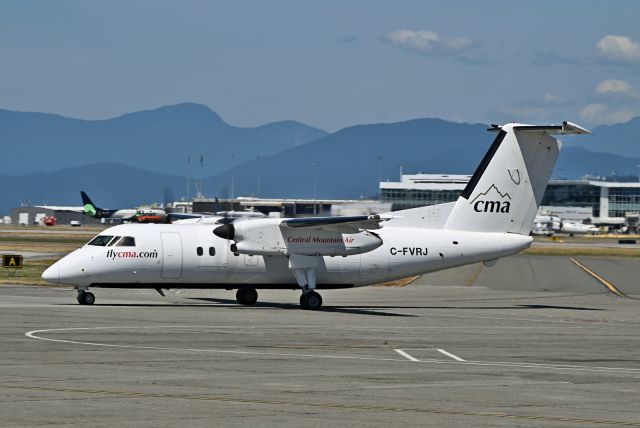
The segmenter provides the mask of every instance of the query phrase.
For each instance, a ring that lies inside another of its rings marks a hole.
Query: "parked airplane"
[[[116,219],[120,221],[135,221],[145,223],[159,223],[164,222],[166,218],[166,214],[163,209],[151,208],[127,209],[103,209],[96,206],[85,192],[81,190],[81,195],[83,206],[83,212],[87,215],[97,218],[105,218]]]
[[[558,217],[550,215],[537,215],[534,219],[534,221],[531,233],[534,235],[539,235],[552,236],[556,232],[560,231],[562,222],[562,220]]]
[[[561,230],[562,232],[567,233],[571,235],[578,234],[594,234],[594,235],[599,233],[599,228],[593,225],[589,224],[585,224],[565,221],[562,221]]]
[[[301,289],[300,304],[305,309],[320,309],[323,300],[315,289],[347,288],[366,285],[478,262],[492,265],[500,258],[516,253],[531,246],[532,238],[528,235],[561,145],[553,134],[585,134],[590,132],[568,121],[558,126],[534,126],[514,123],[490,128],[497,136],[476,171],[456,202],[411,209],[375,216],[341,217],[240,219],[224,225],[120,225],[105,230],[85,245],[49,267],[41,276],[48,282],[74,285],[78,292],[77,299],[80,304],[92,304],[96,300],[88,287],[153,288],[162,294],[162,289],[179,288],[206,288],[237,289],[236,299],[240,304],[251,305],[258,299],[257,289]]]
[[[58,211],[77,212],[81,212],[88,216],[103,219],[116,219],[119,221],[135,221],[145,223],[155,222],[156,223],[164,222],[166,219],[166,214],[163,209],[151,208],[127,209],[103,209],[96,206],[85,191],[80,191],[83,206],[51,206],[45,205],[36,207]]]

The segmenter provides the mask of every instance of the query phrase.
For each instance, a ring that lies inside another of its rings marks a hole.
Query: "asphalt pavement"
[[[638,283],[640,264],[636,258],[575,257],[593,276],[567,257],[515,256],[501,260],[492,268],[477,265],[426,275],[403,287],[370,287],[322,292],[326,306],[318,312],[299,310],[297,293],[290,291],[260,291],[259,303],[252,307],[237,306],[233,292],[220,290],[172,290],[164,298],[149,290],[93,290],[98,298],[94,306],[77,306],[73,290],[61,288],[0,286],[0,426],[5,427],[48,425],[157,427],[162,426],[465,426],[574,427],[597,426],[640,426],[640,287]],[[614,293],[601,279],[614,286],[626,298]]]

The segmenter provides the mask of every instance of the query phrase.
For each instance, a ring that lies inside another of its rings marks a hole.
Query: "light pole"
[[[256,166],[257,170],[257,174],[256,193],[256,198],[260,197],[260,184],[261,176],[260,178],[261,168],[261,156],[257,156],[257,164]]]
[[[378,155],[377,157],[378,163],[378,182],[377,186],[378,194],[379,194],[380,183],[382,182],[382,167],[383,157],[382,155]]]
[[[186,192],[186,196],[188,202],[190,199],[190,175],[191,171],[190,170],[191,156],[192,155],[188,154],[187,159],[187,173]]]
[[[638,180],[640,183],[640,164],[637,165],[638,173]]]
[[[200,157],[200,168],[201,166],[200,175],[200,184],[199,189],[200,197],[204,197],[203,190],[202,181],[203,183],[203,169],[204,157],[202,154]]]
[[[315,162],[311,165],[313,165],[313,214],[316,215],[317,195],[317,168],[318,168],[320,164],[316,162]]]
[[[234,160],[235,153],[232,153],[231,156],[231,166],[232,164],[231,171],[231,199],[233,202],[234,198],[234,173],[235,169]]]

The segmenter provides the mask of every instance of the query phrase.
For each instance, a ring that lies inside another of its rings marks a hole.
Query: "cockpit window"
[[[135,247],[135,238],[130,236],[125,236],[120,239],[115,245],[115,246],[128,247]]]
[[[107,244],[115,237],[111,235],[98,235],[87,244],[87,245],[100,246],[107,246]]]
[[[119,241],[121,237],[119,236],[115,236],[109,243],[107,246],[113,246]]]

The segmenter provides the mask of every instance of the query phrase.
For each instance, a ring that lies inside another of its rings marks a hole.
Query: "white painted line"
[[[404,351],[400,349],[394,349],[394,351],[411,361],[418,362],[420,361]]]
[[[465,362],[466,360],[463,359],[442,349],[437,349],[437,351],[457,361],[461,362]]]
[[[43,337],[39,334],[46,333],[84,331],[91,331],[145,329],[182,329],[186,328],[227,329],[238,328],[234,326],[199,326],[177,325],[166,325],[164,326],[113,326],[91,327],[61,328],[35,330],[24,333],[27,337],[39,340],[62,343],[100,347],[131,349],[194,352],[245,355],[272,356],[283,356],[295,358],[309,358],[393,362],[397,363],[399,359],[378,357],[367,357],[348,355],[333,355],[311,354],[285,353],[265,351],[254,351],[214,349],[181,348],[115,344],[67,340]],[[506,369],[520,369],[574,371],[624,374],[640,377],[640,368],[589,366],[551,364],[547,363],[523,363],[491,361],[465,361],[461,364],[450,360],[426,359],[418,360],[400,349],[394,350],[411,361],[429,364],[455,364],[459,366],[498,367]],[[250,326],[249,328],[279,328],[281,326]]]

